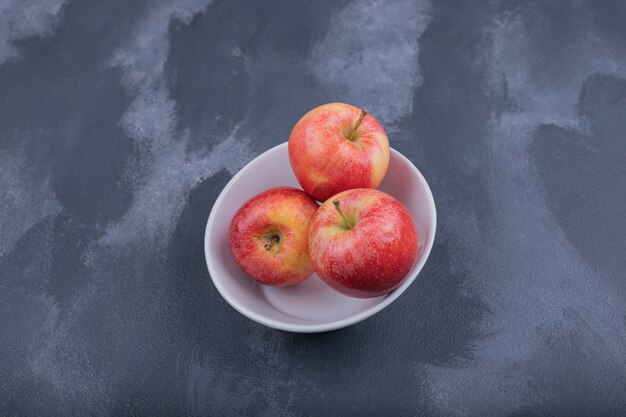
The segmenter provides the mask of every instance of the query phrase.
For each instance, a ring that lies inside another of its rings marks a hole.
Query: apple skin
[[[330,198],[318,209],[312,222],[309,234],[309,251],[315,272],[334,289],[346,295],[359,298],[369,298],[383,295],[395,289],[405,280],[415,261],[417,254],[418,238],[414,222],[409,212],[399,201],[385,193],[374,189],[355,189],[342,192]],[[334,201],[338,201],[341,209],[354,226],[348,230],[344,219],[334,205]]]
[[[290,135],[288,147],[291,166],[300,185],[312,197],[321,202],[342,191],[357,188],[377,188],[387,171],[389,163],[389,142],[386,132],[377,120],[368,114],[364,117],[355,131],[353,141],[347,138],[359,119],[363,110],[348,104],[342,103],[330,103],[318,107],[305,114],[295,125]]]
[[[229,246],[237,264],[248,276],[262,284],[273,286],[285,286],[294,285],[305,280],[314,273],[308,251],[308,234],[311,221],[318,207],[317,203],[301,190],[288,187],[279,187],[262,192],[248,201],[235,213],[229,228]]]

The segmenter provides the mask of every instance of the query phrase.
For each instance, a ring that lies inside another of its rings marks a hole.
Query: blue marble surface
[[[450,0],[286,1],[215,1],[0,0],[0,416],[323,415],[406,416],[617,416],[626,414],[626,4],[622,1],[476,1]],[[239,168],[263,151],[286,140],[294,123],[308,109],[329,101],[345,101],[368,109],[387,128],[392,146],[408,156],[428,178],[439,209],[439,230],[431,257],[416,283],[389,308],[356,326],[326,334],[300,335],[274,331],[248,320],[226,304],[209,281],[202,250],[204,224],[217,194]]]

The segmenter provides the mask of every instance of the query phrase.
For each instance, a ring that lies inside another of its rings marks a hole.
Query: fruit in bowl
[[[236,212],[230,224],[228,244],[237,264],[247,275],[262,284],[273,286],[290,286],[304,281],[314,273],[308,251],[308,234],[311,221],[318,207],[317,203],[302,191],[291,187],[277,187],[263,192],[251,198]]]
[[[377,188],[388,170],[390,155],[387,133],[376,119],[363,110],[345,103],[330,103],[318,107],[305,114],[294,127],[290,135],[288,145],[290,164],[299,183],[306,193],[321,202],[342,191],[357,188]]]
[[[315,272],[329,285],[336,290],[346,295],[361,298],[377,297],[388,293],[398,287],[407,277],[414,264],[417,255],[418,241],[416,227],[410,214],[403,204],[384,192],[372,189],[352,189],[338,194],[327,200],[317,211],[312,221],[309,236],[309,251]]]
[[[235,175],[224,188],[214,203],[206,225],[204,248],[210,278],[221,296],[236,310],[252,320],[269,327],[286,331],[306,333],[328,331],[346,327],[372,316],[398,300],[409,287],[419,280],[419,274],[429,257],[436,234],[436,209],[434,199],[426,180],[410,160],[394,149],[390,149],[390,162],[388,172],[380,186],[380,190],[398,199],[409,211],[416,225],[419,238],[419,247],[416,260],[408,276],[398,288],[383,297],[359,299],[345,296],[331,288],[315,274],[298,285],[282,287],[259,285],[240,269],[226,243],[229,239],[229,226],[235,212],[249,199],[261,191],[279,186],[299,187],[290,166],[287,141],[267,151],[250,162]]]

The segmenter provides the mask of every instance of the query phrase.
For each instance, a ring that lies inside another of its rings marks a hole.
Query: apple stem
[[[334,200],[333,203],[336,209],[339,213],[342,218],[348,227],[348,229],[350,229],[354,227],[354,224],[350,221],[346,215],[340,207],[340,204],[338,200]]]
[[[350,135],[349,140],[353,140],[356,133],[356,131],[368,113],[365,109],[361,109],[361,113],[354,127],[350,133]]]
[[[363,120],[367,115],[368,113],[365,109],[361,109],[361,113],[355,125],[354,130],[355,130],[359,127]]]

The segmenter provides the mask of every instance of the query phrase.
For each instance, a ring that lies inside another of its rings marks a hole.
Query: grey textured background
[[[465,416],[509,415],[626,416],[626,5],[624,1],[473,1],[457,0],[287,1],[212,1],[0,0],[0,416],[322,415]],[[429,179],[438,206],[440,227],[432,255],[420,277],[400,299],[377,316],[347,329],[320,335],[298,335],[269,330],[241,316],[225,303],[210,282],[202,252],[204,224],[217,194],[236,171],[260,152],[286,140],[293,124],[306,110],[328,101],[346,101],[369,109],[386,126],[393,146],[409,157]]]

